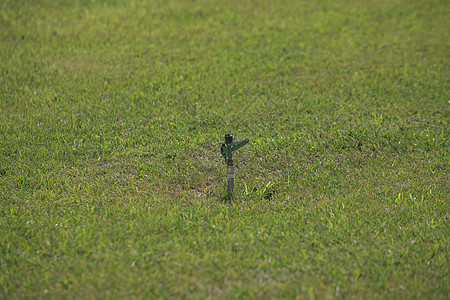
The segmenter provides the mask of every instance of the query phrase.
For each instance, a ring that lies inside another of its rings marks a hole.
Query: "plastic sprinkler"
[[[234,186],[234,170],[233,155],[233,151],[234,151],[247,144],[250,140],[246,139],[239,141],[233,142],[233,136],[230,134],[225,134],[225,142],[219,142],[222,144],[221,149],[221,153],[225,160],[227,167],[228,194],[231,198],[233,192]]]

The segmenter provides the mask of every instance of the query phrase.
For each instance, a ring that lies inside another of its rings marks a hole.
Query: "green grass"
[[[449,32],[450,3],[444,0],[288,1],[7,1],[0,2],[0,299],[206,298],[395,299],[447,299],[450,285],[449,128],[450,111]],[[226,132],[238,139],[249,138],[251,143],[238,151],[235,198],[227,201],[225,167],[218,144]]]

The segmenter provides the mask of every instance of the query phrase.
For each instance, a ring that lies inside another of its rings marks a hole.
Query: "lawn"
[[[368,0],[192,1],[173,0],[136,1],[4,0],[0,2],[0,299],[205,299],[448,299],[450,282],[450,153],[449,149],[450,125],[450,2],[445,0]],[[226,167],[218,144],[228,132],[237,140],[248,138],[251,143],[235,152],[236,186],[232,199],[226,196]]]

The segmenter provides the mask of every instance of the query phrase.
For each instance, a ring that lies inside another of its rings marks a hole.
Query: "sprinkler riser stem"
[[[234,188],[234,165],[227,165],[227,176],[228,188],[228,192],[229,196],[231,196],[233,192]]]

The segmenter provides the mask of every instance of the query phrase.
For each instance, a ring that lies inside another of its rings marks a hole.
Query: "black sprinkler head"
[[[231,134],[226,134],[225,137],[225,143],[227,144],[231,144],[233,140],[233,138]]]

